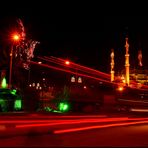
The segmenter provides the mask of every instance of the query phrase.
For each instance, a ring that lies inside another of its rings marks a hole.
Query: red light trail
[[[97,70],[95,70],[91,68],[84,66],[83,66],[79,64],[73,63],[75,62],[70,62],[69,66],[70,64],[69,68],[81,71],[87,73],[92,74],[97,76],[102,77],[106,79],[110,80],[110,74],[108,74],[101,72]],[[46,57],[39,57],[37,58],[41,59],[45,61],[51,62],[61,65],[65,67],[66,66],[65,63],[66,60],[60,58],[52,57],[48,57],[44,56]]]
[[[48,68],[50,68],[61,71],[73,74],[85,77],[90,78],[104,82],[112,84],[114,84],[110,82],[110,81],[99,78],[84,74],[75,72],[62,68],[60,68],[58,67],[45,64],[39,64],[38,62],[30,61],[31,64],[34,64]]]
[[[56,134],[59,134],[71,132],[75,132],[87,130],[94,129],[104,128],[111,127],[124,126],[131,125],[140,124],[144,124],[148,123],[148,121],[135,121],[137,122],[132,122],[118,123],[109,124],[105,125],[101,125],[89,126],[77,128],[73,128],[58,130],[56,130],[52,133]]]

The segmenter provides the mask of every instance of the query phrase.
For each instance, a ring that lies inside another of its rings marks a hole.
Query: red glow
[[[131,121],[146,120],[144,119],[148,120],[148,118],[134,118],[130,119],[126,117],[121,117],[123,118],[107,118],[97,119],[99,118],[95,119],[97,118],[89,119],[80,119],[74,120],[76,119],[70,120],[55,120],[49,121],[51,120],[43,121],[38,122],[40,121],[35,122],[35,121],[31,123],[32,122],[27,122],[30,123],[32,124],[26,124],[16,125],[16,128],[22,128],[33,127],[48,126],[60,125],[65,124],[74,124],[89,123],[101,123],[116,122],[127,121],[131,122]],[[22,123],[21,121],[20,123]]]
[[[53,69],[62,71],[67,72],[72,74],[76,74],[74,75],[78,74],[77,75],[86,77],[90,78],[104,82],[111,83],[110,81],[99,78],[88,75],[80,73],[75,72],[61,68],[49,65],[45,64],[38,64],[38,62],[30,61],[31,64],[34,64],[39,65],[44,67],[51,68]]]
[[[94,80],[99,80],[103,82],[105,82],[109,84],[115,85],[119,85],[118,84],[117,82],[111,82],[110,79],[110,74],[104,73],[100,71],[92,69],[88,67],[83,66],[72,62],[70,62],[69,71],[66,70],[66,68],[64,69],[65,68],[60,68],[59,69],[60,65],[65,67],[65,66],[65,65],[69,65],[69,61],[65,61],[64,59],[54,57],[50,56],[52,57],[48,57],[44,56],[46,57],[38,57],[38,58],[50,63],[49,63],[45,65],[49,65],[44,67],[46,67],[54,69],[63,71],[68,73],[75,74],[89,78],[96,79]],[[53,63],[58,65],[54,67],[52,65],[51,67],[51,63]],[[147,89],[148,87],[143,87],[145,90],[145,88]],[[77,74],[76,72],[77,70]]]
[[[85,72],[85,73],[89,73],[97,76],[102,77],[106,79],[110,80],[110,74],[108,74],[101,72],[97,70],[92,69],[78,64],[71,62],[70,61],[71,66],[69,67],[72,69],[74,69]],[[51,57],[50,58],[48,57],[42,58],[44,57],[37,57],[39,58],[46,61],[55,63],[59,65],[61,65],[65,66],[62,64],[65,60],[59,58]]]
[[[85,87],[84,85],[84,89],[87,89],[86,85]]]

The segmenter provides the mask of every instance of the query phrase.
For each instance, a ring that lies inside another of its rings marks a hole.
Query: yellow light
[[[66,62],[65,60],[65,64],[68,65],[71,63],[67,60]]]
[[[14,34],[12,38],[14,41],[18,41],[20,39],[19,35],[15,34]]]
[[[123,87],[121,86],[119,87],[118,88],[119,91],[123,91]]]

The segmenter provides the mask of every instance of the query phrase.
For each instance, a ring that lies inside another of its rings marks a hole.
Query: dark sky
[[[35,50],[35,55],[50,55],[64,58],[68,58],[77,63],[87,66],[109,73],[110,69],[110,52],[112,47],[115,52],[115,70],[119,71],[124,68],[125,40],[126,34],[129,38],[129,42],[130,46],[129,53],[130,51],[130,57],[131,67],[137,67],[138,63],[137,56],[138,50],[141,49],[143,54],[143,64],[146,68],[148,64],[147,56],[148,52],[148,16],[106,16],[87,11],[88,12],[82,11],[80,14],[77,10],[73,11],[62,11],[62,10],[46,8],[46,10],[37,8],[19,9],[20,13],[8,13],[4,15],[1,15],[0,22],[0,33],[1,45],[5,42],[8,36],[7,34],[15,27],[17,18],[21,18],[24,23],[25,29],[26,29],[27,37],[35,40],[40,41],[40,43]]]

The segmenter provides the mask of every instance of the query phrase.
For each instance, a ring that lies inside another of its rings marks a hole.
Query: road
[[[90,146],[88,147],[110,146],[114,147],[115,146],[148,146],[148,140],[147,142],[148,132],[148,116],[142,116],[116,115],[112,115],[112,116],[104,114],[98,115],[45,115],[31,114],[26,116],[25,115],[19,116],[14,115],[10,116],[1,116],[0,123],[0,147],[47,147],[51,146],[60,147],[79,147]]]

